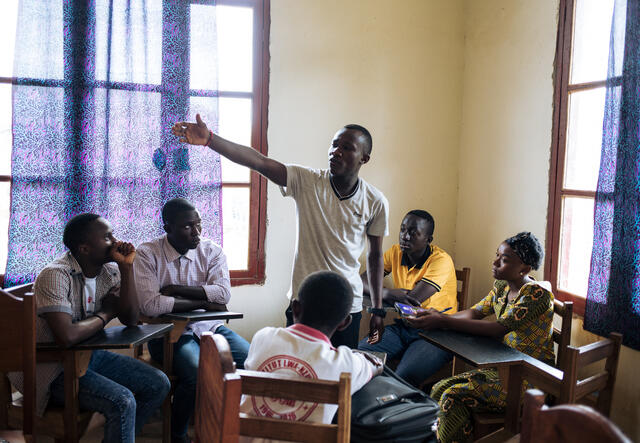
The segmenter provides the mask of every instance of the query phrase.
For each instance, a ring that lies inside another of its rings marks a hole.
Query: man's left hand
[[[119,265],[132,265],[135,257],[135,247],[131,243],[119,241],[114,239],[110,251],[110,255],[113,260]]]
[[[383,333],[385,328],[384,323],[384,319],[381,317],[376,315],[372,315],[370,322],[370,329],[369,336],[367,342],[370,344],[375,344],[379,342],[382,338]]]

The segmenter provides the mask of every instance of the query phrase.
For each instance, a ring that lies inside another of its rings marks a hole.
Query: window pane
[[[558,288],[579,296],[586,297],[591,258],[591,254],[593,238],[593,222],[594,198],[566,197],[563,199],[562,216],[562,222],[560,236]]]
[[[571,84],[602,80],[606,80],[607,74],[610,36],[613,10],[614,0],[577,0],[575,4],[574,33],[572,53]]]
[[[11,175],[11,161],[12,139],[12,105],[11,84],[0,84],[0,175]]]
[[[127,82],[143,84],[161,84],[162,42],[162,0],[147,0],[143,2],[131,2],[127,0],[96,0],[96,80],[119,82]]]
[[[218,59],[219,63],[219,90],[224,91],[235,91],[252,92],[252,78],[253,68],[252,64],[253,52],[253,8],[229,6],[217,6]]]
[[[4,273],[6,268],[6,264],[8,252],[8,229],[10,206],[10,182],[0,182],[0,273]]]
[[[0,40],[2,43],[0,46],[0,60],[3,60],[0,64],[0,77],[11,77],[13,74],[13,66],[15,43],[15,37],[18,8],[18,0],[4,0],[2,4],[3,6],[0,16]]]
[[[597,183],[601,152],[604,110],[606,88],[598,88],[598,89],[574,92],[569,97],[567,140],[564,187],[568,189],[588,190],[595,191]]]
[[[216,51],[216,7],[204,5],[191,5],[190,22],[190,89],[196,89],[217,90],[218,74]]]
[[[223,187],[223,196],[222,200],[223,214],[223,248],[228,260],[228,265],[230,270],[245,270],[248,268],[249,224],[249,201],[250,191],[248,187]]]
[[[21,0],[19,14],[25,14],[27,18],[22,20],[18,32],[15,48],[15,52],[20,55],[20,64],[13,67],[15,77],[47,79],[57,79],[62,80],[64,76],[63,47],[63,0],[52,1],[32,0]]]
[[[219,100],[220,113],[219,118],[219,135],[242,145],[249,146],[251,142],[252,112],[252,99],[247,99],[229,98],[221,97]],[[248,168],[236,164],[222,157],[222,182],[241,182],[248,183],[250,180],[250,172]]]

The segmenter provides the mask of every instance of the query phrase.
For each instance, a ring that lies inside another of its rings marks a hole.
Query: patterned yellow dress
[[[509,346],[551,365],[555,362],[552,333],[553,305],[554,295],[534,281],[522,286],[517,297],[510,303],[507,299],[509,287],[506,281],[495,281],[493,288],[487,296],[471,308],[480,312],[485,316],[495,314],[497,322],[506,327],[509,331],[504,337],[503,342]],[[471,418],[471,412],[503,412],[506,405],[506,394],[495,369],[478,369],[442,380],[433,386],[431,396],[440,404],[437,435],[441,443],[471,441],[473,428]]]

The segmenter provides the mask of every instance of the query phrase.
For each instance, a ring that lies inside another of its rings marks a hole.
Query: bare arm
[[[235,163],[245,166],[261,174],[279,186],[286,186],[287,182],[287,174],[286,167],[281,163],[275,160],[268,158],[252,148],[234,143],[215,134],[210,135],[209,130],[198,114],[196,116],[196,123],[180,122],[176,123],[172,128],[173,134],[180,137],[180,141],[195,145],[205,145],[219,153]]]
[[[114,241],[111,251],[111,256],[118,266],[121,274],[120,295],[117,299],[117,316],[121,323],[128,326],[133,326],[137,324],[139,316],[139,302],[134,281],[133,268],[133,263],[135,256],[135,249],[132,244],[118,241]]]
[[[209,302],[205,300],[193,300],[182,298],[176,297],[174,301],[172,312],[187,312],[192,311],[196,309],[204,309],[208,311],[227,311],[227,305]]]
[[[367,235],[369,246],[369,250],[367,256],[367,268],[369,292],[373,308],[382,308],[382,291],[383,287],[382,282],[383,280],[384,268],[382,246],[382,236],[377,236]],[[384,325],[383,318],[372,314],[370,322],[369,343],[374,344],[381,339],[384,332]]]
[[[53,334],[57,344],[62,347],[67,348],[87,339],[103,329],[104,325],[102,320],[96,316],[92,316],[73,324],[71,314],[60,312],[51,312],[42,314]]]

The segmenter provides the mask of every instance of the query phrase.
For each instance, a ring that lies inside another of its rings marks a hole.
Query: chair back
[[[573,302],[569,301],[563,302],[554,298],[554,313],[560,317],[561,321],[560,328],[553,327],[553,340],[558,345],[558,349],[556,359],[556,367],[560,368],[564,367],[564,361],[568,346],[570,345],[572,322],[573,306]]]
[[[542,441],[546,443],[598,443],[602,442],[619,443],[632,443],[629,439],[608,419],[591,408],[583,405],[565,405],[555,406],[550,408],[544,405],[544,395],[540,390],[530,389],[525,394],[520,443],[530,443]]]
[[[611,409],[612,397],[616,377],[618,361],[622,339],[622,335],[618,333],[611,333],[609,338],[577,348],[572,346],[567,347],[566,361],[563,370],[563,377],[560,398],[560,403],[573,403],[592,394],[597,392],[597,397],[595,403],[596,408],[599,412],[608,417]],[[583,379],[579,379],[579,370],[590,364],[605,359],[604,370]]]
[[[343,373],[338,381],[299,378],[264,372],[236,370],[227,340],[218,334],[204,333],[201,338],[200,361],[196,399],[196,415],[195,420],[196,442],[237,442],[239,435],[251,437],[307,442],[348,442],[350,438],[350,417],[351,411],[350,374]],[[290,400],[338,404],[338,424],[311,423],[240,414],[239,409],[242,394]]]
[[[461,283],[460,288],[457,292],[458,311],[466,310],[466,306],[468,298],[470,278],[470,267],[465,267],[461,270],[456,270],[456,279]]]
[[[2,386],[0,390],[0,425],[4,428],[8,428],[8,409],[11,402],[11,388],[5,373],[16,371],[20,371],[24,373],[23,406],[23,435],[32,437],[34,433],[35,399],[35,350],[36,346],[35,331],[35,302],[33,294],[28,292],[23,292],[21,297],[15,296],[7,291],[0,291],[0,379],[2,379]]]

